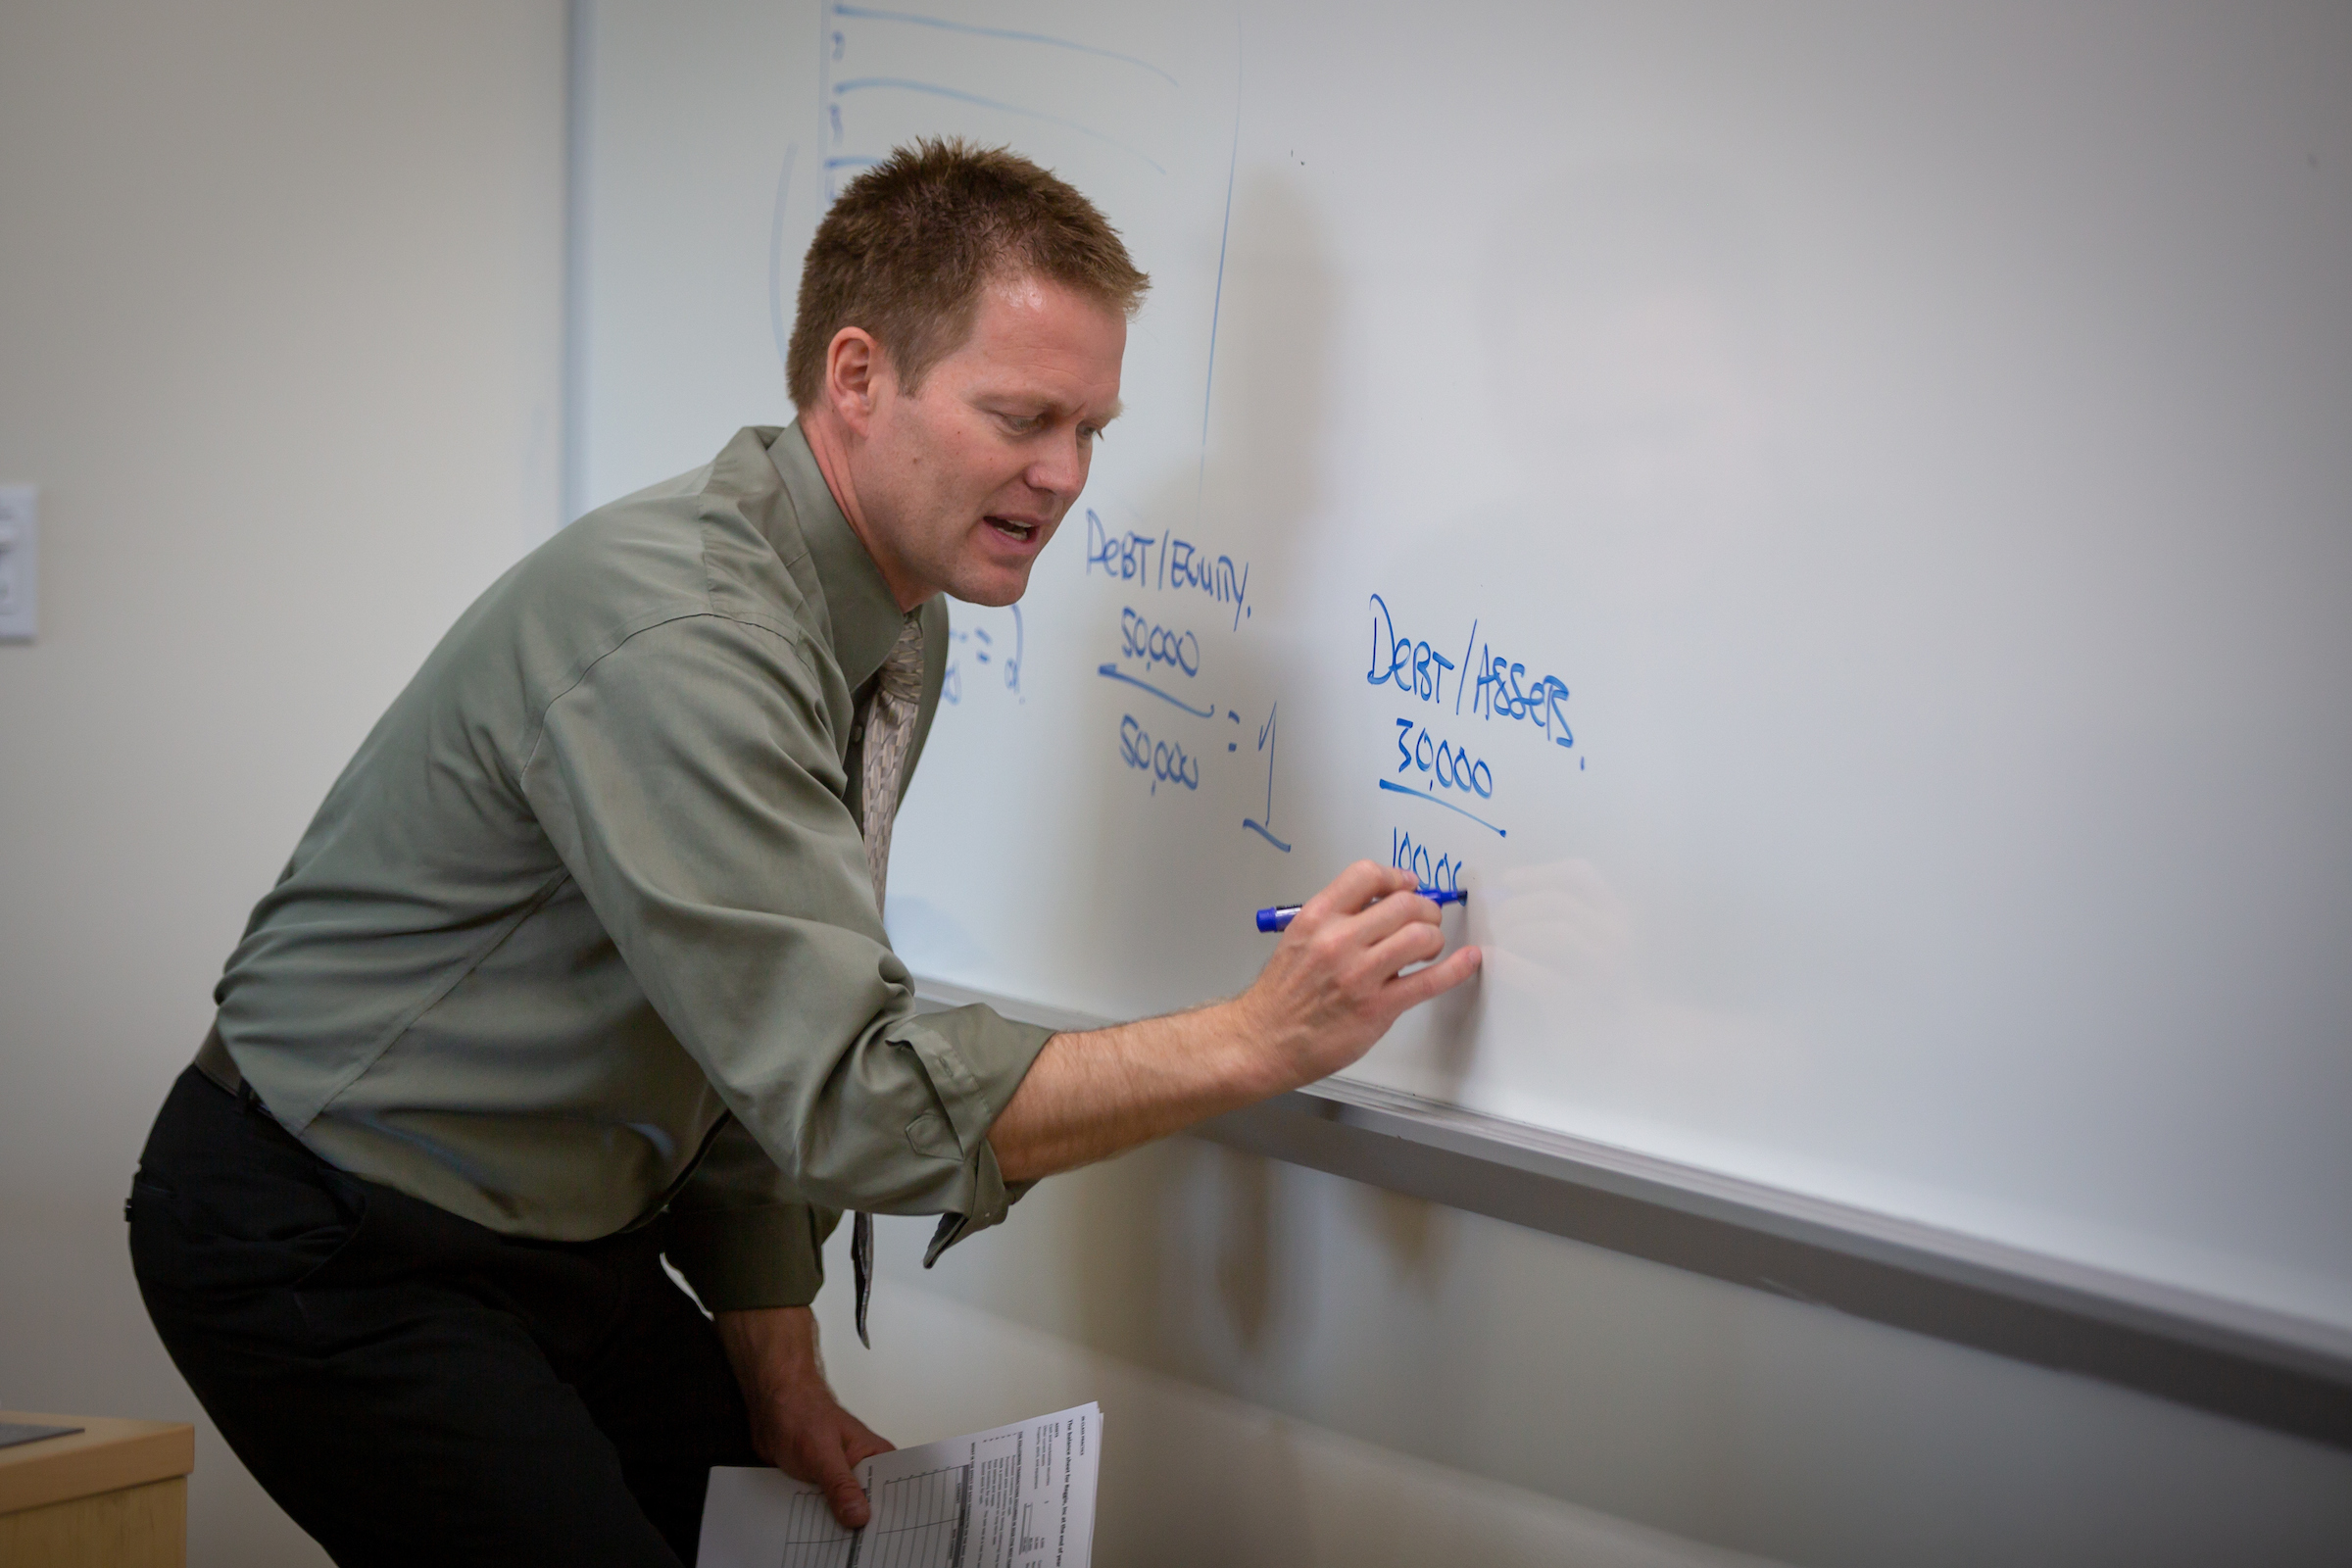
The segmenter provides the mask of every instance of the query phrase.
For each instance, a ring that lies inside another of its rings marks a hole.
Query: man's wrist
[[[747,1396],[762,1391],[781,1391],[808,1382],[825,1386],[813,1310],[806,1306],[730,1309],[713,1312],[713,1322],[728,1361]]]
[[[1308,1080],[1298,1076],[1279,1030],[1250,991],[1211,1005],[1196,1014],[1209,1038],[1206,1043],[1220,1062],[1215,1076],[1242,1104],[1251,1104],[1297,1088]]]

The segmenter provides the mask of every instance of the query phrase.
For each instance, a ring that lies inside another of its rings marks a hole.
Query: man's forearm
[[[1247,1050],[1248,1023],[1237,1003],[1221,1003],[1192,1011],[1081,1033],[1055,1035],[1048,1042],[991,1131],[990,1140],[1006,1182],[1032,1180],[1107,1157],[1292,1087],[1267,1072],[1264,1060]]]
[[[893,1447],[838,1403],[826,1380],[818,1353],[818,1335],[813,1313],[806,1306],[720,1310],[712,1315],[721,1345],[741,1388],[756,1452],[788,1475],[820,1486],[836,1518],[849,1530],[862,1527],[870,1516],[870,1505],[856,1478],[855,1468],[862,1459]]]
[[[1413,894],[1413,875],[1360,861],[1303,906],[1256,981],[1244,996],[1184,1013],[1050,1039],[989,1134],[1000,1170],[1006,1181],[1032,1180],[1097,1160],[1325,1076],[1353,1062],[1381,1037],[1399,1012],[1470,977],[1481,959],[1476,948],[1464,948],[1437,962],[1444,946],[1437,906]]]

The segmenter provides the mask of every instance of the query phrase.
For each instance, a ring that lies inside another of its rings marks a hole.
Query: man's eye
[[[1024,416],[1001,415],[1000,418],[1009,432],[1016,434],[1027,434],[1037,429],[1043,422],[1043,416]]]

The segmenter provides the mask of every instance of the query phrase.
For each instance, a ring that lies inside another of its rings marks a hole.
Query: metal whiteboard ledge
[[[2088,1376],[2339,1447],[2352,1448],[2352,1335],[2322,1325],[1385,1090],[1332,1079],[1197,1126],[1196,1137],[2042,1366]],[[917,997],[927,1008],[985,1004],[1007,1017],[1067,1031],[1102,1027],[1106,1019],[917,978]]]

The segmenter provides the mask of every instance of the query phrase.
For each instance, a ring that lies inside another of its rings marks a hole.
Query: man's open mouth
[[[1038,531],[1038,524],[1026,523],[1001,516],[991,515],[984,519],[993,527],[1009,538],[1024,543],[1033,539]]]

